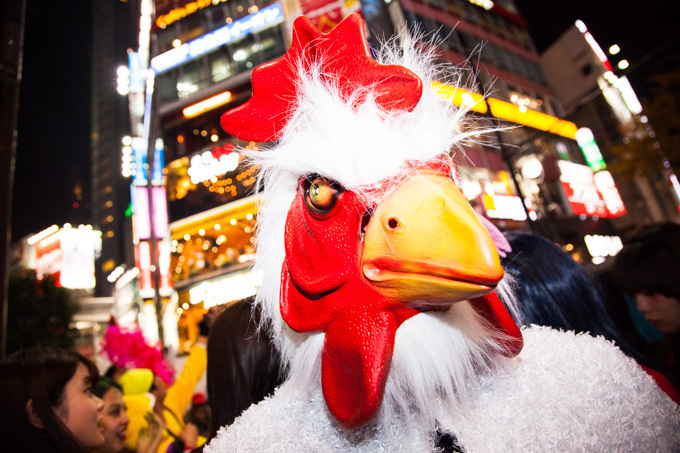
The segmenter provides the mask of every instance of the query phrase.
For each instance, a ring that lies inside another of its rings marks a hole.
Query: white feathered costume
[[[344,399],[368,401],[374,378],[363,354],[372,355],[374,344],[358,342],[370,352],[352,350],[336,327],[309,321],[328,307],[315,305],[326,300],[327,289],[313,295],[314,276],[309,287],[302,281],[320,266],[311,264],[306,274],[296,274],[297,260],[289,255],[295,248],[296,225],[311,230],[311,222],[324,221],[351,191],[370,208],[358,215],[361,229],[351,233],[367,239],[380,213],[380,197],[399,191],[394,188],[375,196],[375,187],[406,180],[405,171],[449,152],[479,132],[461,110],[436,96],[429,82],[440,76],[431,63],[432,57],[416,55],[413,49],[390,50],[380,57],[381,63],[409,68],[423,81],[422,92],[411,107],[393,108],[380,99],[379,81],[344,87],[345,72],[334,73],[324,64],[339,56],[326,50],[309,50],[310,42],[322,39],[352,40],[344,33],[358,33],[363,41],[363,22],[352,15],[327,36],[319,34],[300,18],[296,23],[296,39],[305,34],[308,43],[297,47],[314,55],[305,62],[294,61],[294,73],[284,74],[287,79],[294,78],[294,98],[287,111],[275,112],[279,106],[263,103],[272,112],[270,124],[260,111],[249,115],[249,103],[241,108],[254,129],[275,131],[240,135],[247,139],[279,138],[274,148],[251,156],[261,165],[265,192],[259,216],[257,267],[265,277],[257,298],[287,367],[288,378],[272,397],[252,407],[206,446],[205,453],[234,451],[261,452],[435,451],[436,432],[452,435],[457,446],[466,452],[560,451],[680,451],[680,410],[635,362],[606,340],[533,326],[522,331],[524,347],[508,354],[513,329],[504,332],[474,305],[475,292],[453,304],[410,297],[387,342],[387,352],[377,379],[378,405],[356,409],[362,414],[356,418]],[[420,232],[419,241],[431,262],[447,238]],[[369,323],[348,324],[347,336],[373,339],[370,329],[384,329]],[[381,286],[383,270],[363,264],[362,284]],[[392,234],[408,222],[394,216],[385,221],[380,234]],[[253,73],[254,98],[262,94],[261,82],[276,90],[276,80],[259,80]],[[294,210],[304,204],[313,216],[296,224]],[[329,226],[327,235],[338,238],[334,248],[344,248],[344,232]],[[286,300],[287,295],[313,307],[312,311],[299,311]],[[223,118],[224,128],[238,136],[246,126],[235,126]],[[477,277],[468,280],[491,291],[496,284]],[[333,316],[341,316],[354,305],[334,305]],[[369,376],[354,387],[354,372]],[[327,269],[344,268],[341,259]],[[498,257],[489,255],[488,262],[494,267]],[[335,356],[350,357],[345,366]],[[429,165],[420,173],[437,173]],[[477,244],[466,235],[463,243]],[[390,293],[382,287],[376,294]],[[331,333],[342,339],[329,340]],[[355,353],[363,358],[354,363]]]

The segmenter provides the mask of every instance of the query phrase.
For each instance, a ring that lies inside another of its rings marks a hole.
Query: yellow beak
[[[395,301],[399,301],[419,310],[448,309],[452,303],[485,295],[492,291],[503,276],[503,272],[497,251],[487,231],[459,189],[448,177],[438,174],[419,172],[405,181],[383,200],[376,209],[365,230],[362,266],[364,276],[378,287],[380,292]]]

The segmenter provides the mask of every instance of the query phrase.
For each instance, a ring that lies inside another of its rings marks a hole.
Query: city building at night
[[[138,1],[102,0],[93,3],[92,52],[91,150],[92,156],[92,213],[94,226],[102,232],[102,247],[96,268],[96,296],[112,297],[115,287],[109,276],[118,267],[133,268],[131,222],[126,213],[130,200],[129,182],[121,174],[123,137],[129,136],[131,126],[128,111],[128,100],[117,91],[117,79],[121,79],[120,68],[128,67],[128,50],[136,48],[139,32],[139,13],[140,5]]]
[[[605,163],[616,163],[617,157],[611,151],[613,146],[623,144],[640,135],[647,136],[653,133],[634,90],[626,77],[620,74],[620,70],[610,63],[611,55],[603,50],[582,21],[578,21],[568,29],[542,54],[541,59],[546,75],[555,89],[556,95],[566,110],[566,118],[582,126],[589,128]],[[632,181],[615,172],[611,175],[626,205],[627,214],[611,220],[611,227],[620,235],[630,232],[642,224],[678,219],[678,207],[680,199],[673,187],[673,175],[669,167],[664,172],[660,161],[658,173],[635,177]]]
[[[563,105],[544,73],[541,60],[528,34],[526,21],[518,13],[513,1],[419,0],[401,0],[400,10],[389,14],[394,18],[402,14],[407,28],[413,33],[423,30],[441,41],[442,59],[465,71],[474,102],[472,110],[482,115],[491,124],[502,126],[522,125],[524,127],[501,130],[484,144],[476,144],[465,149],[466,155],[458,158],[464,190],[470,202],[502,229],[530,229],[562,245],[579,261],[583,259],[591,261],[583,241],[587,235],[609,236],[613,231],[604,218],[615,218],[625,214],[625,204],[605,204],[605,197],[619,196],[611,177],[598,188],[593,177],[599,168],[591,168],[578,138],[588,134],[579,121],[566,121]],[[481,93],[487,101],[477,99]],[[589,149],[598,148],[594,141]],[[396,9],[391,3],[387,8]]]
[[[224,111],[239,106],[251,96],[250,78],[253,68],[282,56],[289,47],[293,19],[304,14],[325,33],[350,13],[360,12],[367,21],[369,41],[374,46],[381,37],[395,35],[402,39],[424,35],[437,41],[443,62],[457,67],[461,80],[440,80],[435,88],[456,104],[469,108],[479,124],[499,127],[495,134],[465,144],[455,154],[464,193],[474,208],[503,230],[518,229],[535,231],[564,246],[578,260],[592,261],[585,247],[586,235],[608,243],[616,240],[610,224],[602,219],[624,216],[627,211],[612,179],[590,160],[598,146],[578,118],[567,120],[557,92],[549,84],[523,18],[518,13],[512,1],[424,0],[370,1],[268,0],[208,1],[141,1],[141,20],[140,45],[128,61],[130,133],[122,159],[129,164],[122,170],[132,200],[131,209],[135,270],[116,267],[111,281],[126,300],[115,305],[118,317],[138,320],[148,339],[163,337],[164,343],[184,352],[196,335],[196,322],[208,308],[254,295],[259,278],[251,272],[258,203],[255,190],[258,168],[245,162],[240,149],[256,150],[267,144],[241,141],[223,131],[218,122]]]

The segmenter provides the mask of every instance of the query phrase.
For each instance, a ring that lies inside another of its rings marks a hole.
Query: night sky
[[[22,78],[21,82],[12,220],[12,241],[17,240],[29,234],[38,232],[54,224],[62,225],[67,222],[76,224],[86,222],[89,217],[87,202],[90,180],[89,130],[90,126],[90,1],[58,2],[43,0],[27,0]],[[77,184],[81,185],[86,198],[76,210],[72,204],[77,201],[73,191]]]
[[[19,129],[13,204],[12,237],[16,240],[55,224],[87,222],[89,216],[90,164],[89,160],[91,7],[89,2],[27,0],[27,15],[25,29],[23,75],[18,125]],[[620,7],[631,3],[618,1],[574,0],[559,2],[548,0],[515,0],[520,12],[528,20],[530,32],[539,52],[544,50],[578,19],[583,21],[604,50],[614,43],[621,45],[621,57],[630,60],[632,72],[628,75],[634,87],[642,97],[647,93],[646,82],[664,54],[678,47],[680,2],[636,2],[638,8]],[[72,204],[77,201],[73,191],[79,183],[85,196],[76,210]]]
[[[605,53],[611,45],[618,44],[621,48],[620,54],[609,59],[614,67],[621,58],[627,59],[632,66],[622,73],[627,75],[640,98],[649,94],[649,76],[667,63],[664,60],[668,53],[677,49],[680,44],[680,30],[677,25],[680,14],[680,3],[675,1],[641,2],[627,2],[615,0],[572,0],[560,2],[549,0],[514,0],[520,13],[528,21],[530,34],[540,54],[553,43],[578,19],[582,20]]]

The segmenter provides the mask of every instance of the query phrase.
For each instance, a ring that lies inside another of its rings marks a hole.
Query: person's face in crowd
[[[102,429],[98,427],[98,422],[102,419],[103,401],[92,393],[92,381],[88,370],[83,363],[79,363],[74,375],[65,387],[63,400],[55,409],[56,415],[83,447],[90,450],[101,447],[105,440]]]
[[[640,311],[645,317],[647,321],[663,333],[668,334],[674,333],[680,331],[680,300],[657,293],[650,294],[638,293],[636,297],[637,306]]]
[[[116,387],[111,387],[104,393],[103,398],[104,404],[103,417],[98,426],[103,429],[103,433],[105,438],[105,446],[99,451],[108,453],[119,452],[123,450],[124,446],[125,434],[129,421],[125,411],[125,406],[121,392]]]

